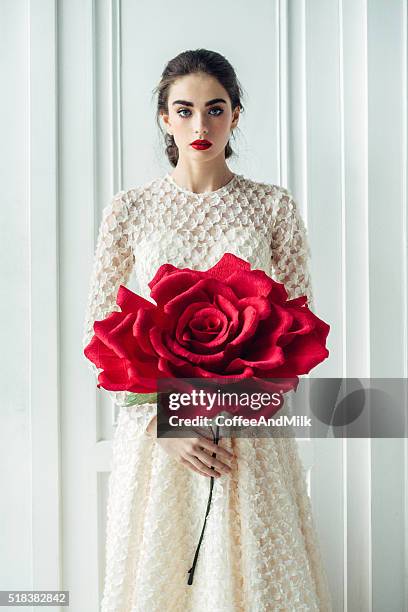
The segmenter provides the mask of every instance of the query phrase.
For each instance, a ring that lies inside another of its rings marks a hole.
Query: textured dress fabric
[[[295,438],[275,436],[260,438],[222,438],[220,444],[232,452],[231,472],[214,479],[213,496],[192,585],[187,584],[188,573],[201,532],[208,499],[210,479],[187,468],[166,453],[157,441],[146,434],[145,428],[157,411],[157,405],[150,403],[129,407],[123,405],[127,392],[101,391],[110,395],[120,408],[112,445],[112,469],[109,479],[106,542],[106,567],[101,612],[207,612],[332,611],[331,599],[306,484],[306,477]],[[85,321],[83,343],[84,348],[93,335],[93,323],[120,309],[116,302],[119,285],[126,285],[133,270],[139,285],[138,294],[153,302],[148,284],[159,266],[165,263],[204,271],[213,266],[226,251],[247,260],[253,269],[260,269],[284,285],[290,298],[306,294],[310,309],[314,308],[308,259],[311,254],[305,226],[291,193],[281,186],[258,182],[236,173],[224,187],[212,192],[196,193],[180,187],[169,173],[141,186],[117,193],[104,209],[97,242]],[[87,362],[97,375],[97,368]]]

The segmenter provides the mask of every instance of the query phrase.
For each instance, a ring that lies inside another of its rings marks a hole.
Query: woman
[[[223,438],[217,447],[208,437],[182,438],[156,438],[156,404],[124,407],[125,392],[111,393],[121,407],[113,443],[113,465],[110,477],[107,519],[106,571],[102,611],[118,612],[190,611],[195,612],[235,612],[287,610],[331,611],[330,597],[295,438]],[[310,254],[304,225],[290,192],[279,186],[257,182],[231,171],[225,161],[233,154],[229,141],[241,113],[241,88],[231,64],[219,54],[202,49],[181,53],[167,64],[158,87],[157,117],[166,128],[166,152],[173,171],[137,188],[119,192],[103,212],[96,251],[85,326],[84,347],[93,335],[93,322],[115,310],[118,286],[127,282],[134,267],[142,295],[149,300],[149,281],[161,264],[168,262],[178,267],[206,270],[217,262],[225,252],[231,252],[284,283],[290,298],[305,294],[313,310],[312,292],[307,259]],[[215,476],[211,505],[192,584],[186,583],[202,528],[211,476]]]

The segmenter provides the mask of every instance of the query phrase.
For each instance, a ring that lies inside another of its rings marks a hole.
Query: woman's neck
[[[176,183],[183,188],[196,193],[200,193],[218,190],[228,183],[233,177],[234,173],[230,170],[226,164],[220,167],[200,166],[195,168],[190,166],[186,167],[182,165],[178,164],[174,170],[170,174]]]

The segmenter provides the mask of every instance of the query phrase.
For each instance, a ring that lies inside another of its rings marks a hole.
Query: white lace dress
[[[106,566],[102,612],[207,612],[332,611],[330,597],[306,487],[305,475],[295,438],[224,438],[219,442],[234,453],[231,473],[214,480],[213,496],[192,585],[186,583],[200,535],[208,500],[210,479],[188,469],[167,454],[156,441],[145,434],[145,428],[158,409],[154,403],[120,409],[113,442],[113,459],[107,511]],[[148,283],[160,265],[167,262],[176,266],[204,270],[215,264],[227,251],[251,262],[252,268],[261,269],[278,281],[284,283],[290,298],[306,294],[313,311],[312,292],[308,264],[310,253],[305,226],[290,192],[279,186],[257,182],[238,174],[225,186],[215,191],[197,194],[178,186],[169,173],[140,187],[119,192],[104,209],[97,244],[85,323],[83,346],[87,345],[93,334],[93,322],[120,308],[115,302],[119,284],[126,284],[134,269],[142,296],[151,300]],[[104,391],[120,405],[126,393]]]

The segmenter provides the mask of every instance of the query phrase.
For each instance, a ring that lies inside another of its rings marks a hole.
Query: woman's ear
[[[235,128],[238,124],[240,113],[240,108],[238,105],[233,111],[232,117],[231,129]]]
[[[161,113],[161,117],[163,121],[165,129],[169,135],[172,135],[171,129],[171,125],[169,119],[169,115],[164,113]]]

